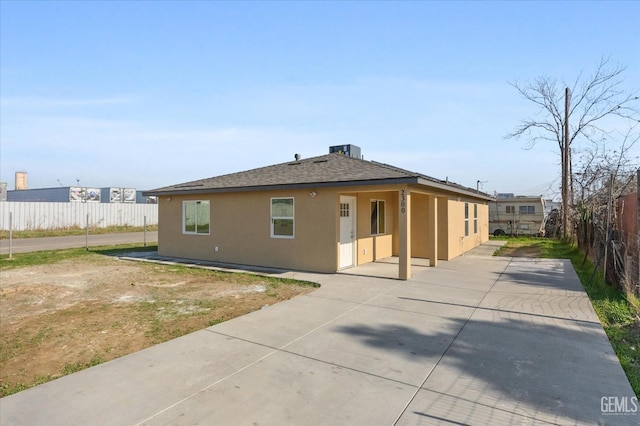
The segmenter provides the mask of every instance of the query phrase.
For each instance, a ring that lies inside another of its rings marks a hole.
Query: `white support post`
[[[427,231],[428,239],[429,266],[433,267],[437,266],[438,256],[438,214],[437,216],[438,208],[438,197],[430,195],[428,198],[428,233]]]

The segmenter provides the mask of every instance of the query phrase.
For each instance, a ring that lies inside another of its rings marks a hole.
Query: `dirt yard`
[[[536,246],[523,246],[519,247],[508,247],[501,249],[497,256],[512,257],[523,257],[534,258],[541,257],[541,248]]]
[[[219,273],[162,265],[137,263],[106,256],[97,255],[41,266],[32,266],[0,271],[0,397],[78,370],[125,355],[176,337],[253,311],[313,290],[310,285],[285,283],[274,279],[245,275]]]

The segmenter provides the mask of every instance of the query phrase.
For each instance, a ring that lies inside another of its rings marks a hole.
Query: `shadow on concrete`
[[[565,317],[535,313],[498,308],[480,307],[474,305],[470,305],[458,303],[437,301],[435,300],[412,298],[399,296],[398,299],[408,300],[433,304],[461,307],[470,308],[480,311],[486,311],[500,313],[523,315],[530,317],[534,317],[546,319],[566,321],[571,321],[575,323],[580,323],[584,325],[592,325],[599,329],[601,326],[600,322],[577,319],[573,318],[569,319]]]
[[[405,415],[442,416],[442,405],[436,407],[439,398],[429,398],[428,394],[456,398],[471,406],[486,407],[508,413],[515,425],[527,419],[562,424],[605,424],[615,420],[615,424],[639,424],[640,413],[624,416],[604,416],[601,409],[601,398],[607,396],[633,398],[634,394],[609,343],[603,335],[599,324],[590,323],[573,326],[571,321],[562,320],[558,325],[518,319],[501,318],[495,321],[473,320],[451,320],[445,331],[425,333],[404,325],[366,325],[337,327],[336,331],[350,335],[364,345],[395,353],[414,360],[418,357],[426,357],[434,355],[434,346],[442,346],[443,341],[450,342],[432,370],[425,369],[426,379],[421,387],[431,392],[408,407]],[[474,410],[470,410],[467,418],[460,418],[461,412],[450,412],[451,424],[475,424]]]
[[[575,275],[575,271],[569,261],[558,261],[557,265],[549,266],[548,259],[545,263],[545,268],[537,268],[535,263],[531,260],[531,269],[521,267],[517,268],[518,272],[512,272],[508,269],[500,274],[495,274],[500,276],[502,281],[508,281],[509,283],[522,284],[539,287],[544,287],[557,290],[574,291],[584,291],[579,279],[568,279],[566,278]]]

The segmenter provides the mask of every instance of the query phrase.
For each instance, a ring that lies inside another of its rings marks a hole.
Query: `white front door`
[[[339,269],[347,268],[355,266],[355,226],[356,222],[355,207],[355,197],[347,196],[340,196],[340,204],[339,208],[340,222],[340,242],[339,265]]]

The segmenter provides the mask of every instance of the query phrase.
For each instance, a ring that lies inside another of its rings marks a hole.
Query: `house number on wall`
[[[406,213],[406,201],[405,190],[403,189],[401,189],[400,194],[400,199],[401,213],[404,214]]]

